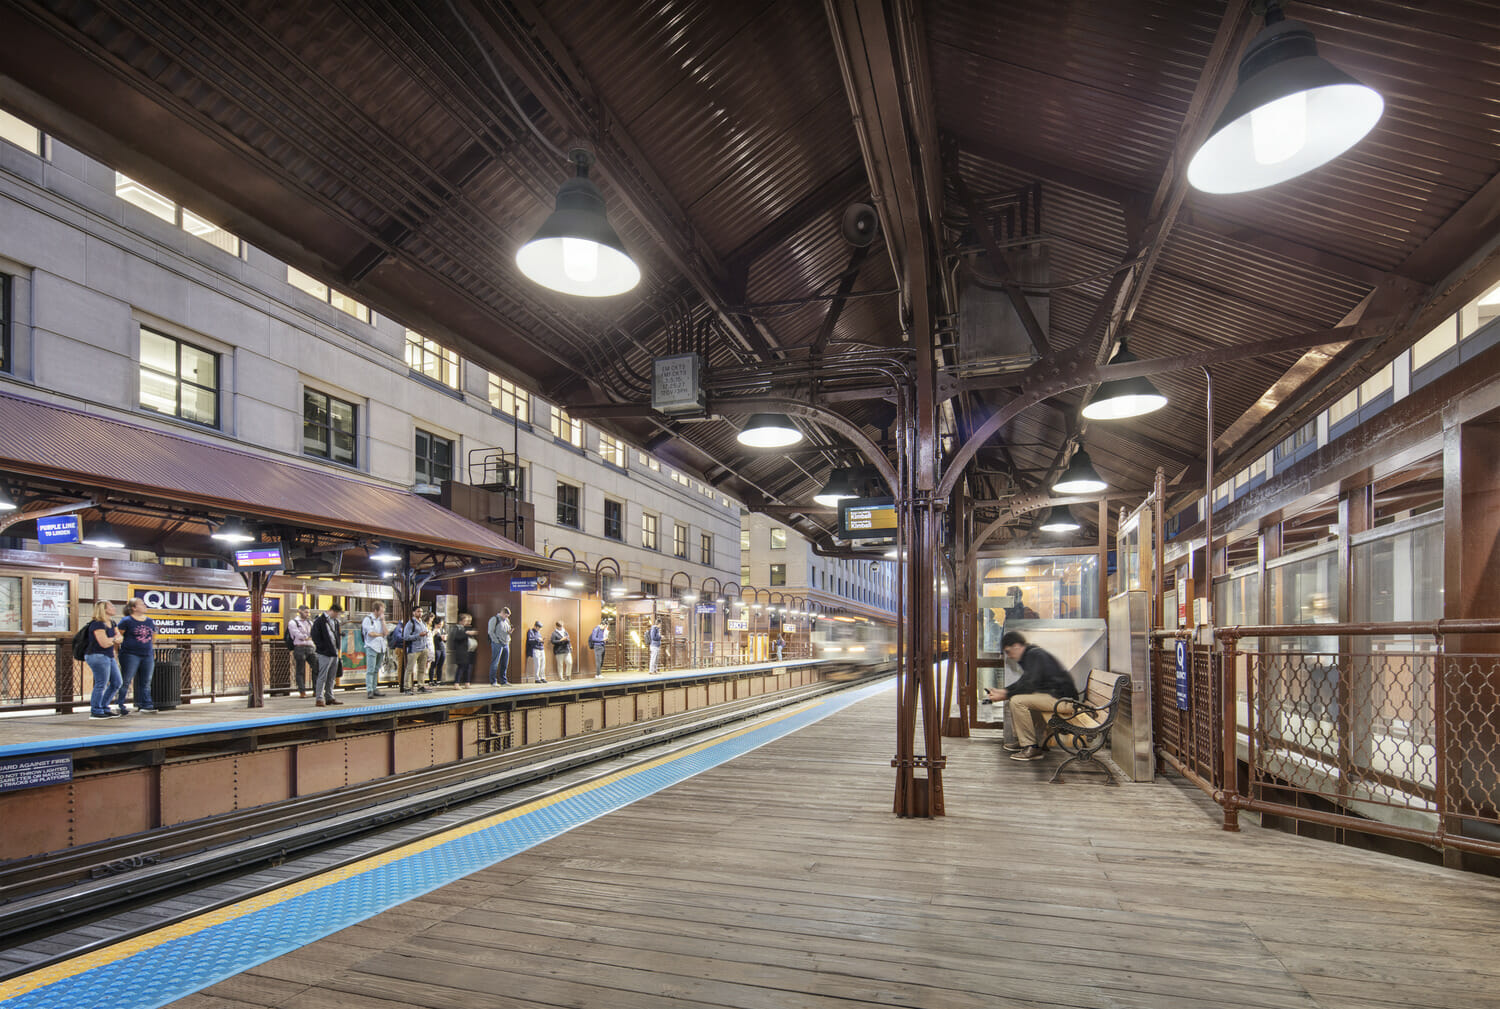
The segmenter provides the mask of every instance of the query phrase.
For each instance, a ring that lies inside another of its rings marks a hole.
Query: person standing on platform
[[[1058,699],[1077,699],[1077,688],[1070,674],[1052,654],[1037,646],[1029,645],[1023,635],[1015,631],[1004,633],[1001,644],[1006,657],[1021,666],[1022,676],[1008,688],[986,688],[990,701],[1008,701],[1006,720],[1013,726],[1016,744],[1006,744],[1006,749],[1013,750],[1011,759],[1025,761],[1041,759],[1046,751],[1037,744],[1035,714],[1041,714],[1045,718],[1051,715]]]
[[[126,617],[120,622],[119,629],[123,637],[119,659],[124,687],[133,694],[135,710],[157,714],[151,691],[151,682],[154,671],[154,639],[156,631],[154,621],[146,615],[147,607],[144,600],[138,597],[126,603]],[[122,705],[125,690],[121,690]]]
[[[778,638],[774,641],[773,645],[776,661],[781,662],[783,658],[785,646],[785,640],[778,634]]]
[[[510,621],[510,609],[504,606],[498,613],[491,617],[487,629],[492,651],[492,656],[489,673],[489,685],[494,686],[502,682],[509,683],[508,676],[509,653],[512,628]]]
[[[602,676],[607,637],[607,630],[602,619],[591,632],[589,639],[589,643],[595,658],[595,676]]]
[[[117,612],[111,601],[97,601],[94,606],[93,617],[87,628],[88,634],[85,662],[93,676],[90,719],[101,719],[128,715],[125,705],[125,694],[116,650],[124,639],[113,618]],[[111,703],[118,700],[118,711],[111,710]]]
[[[660,653],[663,638],[659,623],[653,622],[649,627],[647,638],[649,657],[648,674],[653,675],[657,673]]]
[[[546,682],[544,671],[545,662],[544,653],[544,645],[541,632],[542,624],[538,619],[532,627],[528,629],[525,644],[525,660],[532,673],[532,679],[536,682]]]
[[[315,706],[343,704],[332,695],[341,671],[341,657],[340,653],[341,631],[339,621],[343,611],[339,603],[334,603],[313,622],[311,634],[318,662],[318,671],[314,686]]]
[[[433,650],[433,659],[428,668],[428,687],[434,689],[443,682],[447,673],[446,664],[447,649],[446,644],[447,631],[445,618],[441,615],[434,613],[430,619],[429,626]]]
[[[448,634],[447,653],[453,669],[453,682],[457,687],[466,688],[470,683],[477,638],[477,633],[472,627],[472,614],[465,612],[460,614],[459,620],[449,627]]]
[[[365,673],[367,698],[375,698],[384,696],[378,689],[388,650],[387,634],[388,630],[384,613],[384,604],[378,601],[373,604],[371,612],[363,619],[361,627],[366,657],[366,668]]]
[[[560,680],[566,680],[571,679],[572,664],[572,644],[571,639],[566,629],[561,621],[556,621],[554,630],[551,636],[550,641],[554,657],[556,671]]]
[[[426,692],[425,678],[432,655],[431,633],[422,607],[415,607],[403,629],[407,661],[403,693]]]
[[[288,633],[292,647],[296,684],[300,697],[306,698],[308,681],[316,682],[317,668],[315,648],[311,637],[312,625],[309,607],[300,605],[295,616],[288,623]]]

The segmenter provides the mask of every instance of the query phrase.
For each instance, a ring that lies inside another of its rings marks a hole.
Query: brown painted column
[[[1500,671],[1493,656],[1500,651],[1500,635],[1454,635],[1442,640],[1434,694],[1437,718],[1439,808],[1444,814],[1441,829],[1448,833],[1465,834],[1467,816],[1494,817],[1500,759],[1500,735],[1494,698],[1500,690]],[[1444,618],[1449,619],[1500,617],[1500,419],[1493,414],[1467,423],[1449,423],[1444,431]],[[1445,850],[1445,864],[1462,866],[1462,853]]]
[[[249,592],[251,659],[247,707],[255,708],[264,706],[264,690],[265,666],[262,648],[262,606],[271,575],[264,571],[252,571],[244,575]]]

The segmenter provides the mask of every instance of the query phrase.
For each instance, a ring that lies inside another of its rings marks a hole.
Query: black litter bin
[[[174,710],[180,702],[182,687],[182,655],[179,649],[173,648],[168,650],[159,650],[156,655],[151,685],[151,694],[154,707],[158,710]]]

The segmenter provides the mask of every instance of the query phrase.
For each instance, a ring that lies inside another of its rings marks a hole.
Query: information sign
[[[540,582],[539,577],[514,577],[510,578],[510,591],[515,592],[536,591],[539,587]]]
[[[148,607],[148,615],[155,621],[158,638],[169,640],[195,639],[244,640],[251,636],[249,594],[222,591],[182,589],[156,585],[130,584],[128,594],[130,598],[141,597]],[[282,596],[267,594],[262,601],[262,640],[269,640],[282,635]]]
[[[866,499],[847,499],[839,503],[839,538],[847,540],[894,538],[897,531],[897,517],[893,498],[870,498]]]
[[[80,541],[81,535],[79,515],[61,515],[59,516],[41,517],[36,520],[38,543],[45,544],[75,543]]]
[[[0,792],[68,782],[73,779],[73,761],[70,755],[55,756],[32,756],[0,761]]]
[[[653,362],[652,408],[660,412],[670,414],[702,413],[705,406],[700,380],[701,361],[697,354],[681,354],[655,358]]]
[[[701,614],[711,614],[716,612],[717,608],[715,604],[703,604],[699,603],[696,608],[696,613]]]
[[[748,631],[748,620],[744,619],[735,619],[731,618],[726,620],[726,629],[730,631]]]
[[[1178,709],[1186,711],[1189,707],[1189,665],[1190,661],[1189,642],[1185,639],[1178,639],[1175,643],[1176,649],[1175,658],[1176,670],[1176,704]]]

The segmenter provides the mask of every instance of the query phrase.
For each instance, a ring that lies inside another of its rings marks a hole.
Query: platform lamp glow
[[[814,502],[826,507],[837,507],[840,500],[857,498],[853,485],[853,472],[846,468],[835,468],[831,472],[828,480],[823,487],[814,497]]]
[[[1324,165],[1353,147],[1372,130],[1384,111],[1381,95],[1320,57],[1313,34],[1306,24],[1285,19],[1277,0],[1265,4],[1265,28],[1252,39],[1238,68],[1238,86],[1206,141],[1193,156],[1187,168],[1187,180],[1196,190],[1216,194],[1248,192],[1284,182]]]
[[[1093,466],[1087,452],[1080,447],[1073,457],[1067,469],[1052,487],[1053,492],[1060,495],[1083,495],[1097,493],[1106,489],[1108,485],[1100,476]]]
[[[368,554],[369,561],[386,564],[399,562],[402,558],[401,554],[387,543],[381,542]]]
[[[1081,410],[1083,417],[1093,420],[1109,420],[1130,418],[1153,412],[1165,406],[1168,400],[1145,375],[1129,378],[1109,380],[1101,383],[1095,394]],[[1126,339],[1122,337],[1117,352],[1108,364],[1114,365],[1131,363],[1139,360],[1129,349]]]
[[[231,544],[241,544],[253,542],[258,538],[241,519],[232,517],[219,525],[210,535],[213,540]]]
[[[743,445],[756,448],[776,448],[790,446],[802,440],[802,432],[791,422],[790,418],[783,414],[761,413],[752,415],[746,425],[737,435],[738,442]]]
[[[18,508],[17,504],[3,486],[0,486],[0,513],[14,511]]]
[[[1058,533],[1076,531],[1081,528],[1080,524],[1072,515],[1068,507],[1059,505],[1052,507],[1047,517],[1039,526],[1042,531]]]
[[[117,549],[123,548],[125,544],[107,520],[101,518],[100,522],[94,523],[80,541],[86,545],[102,548]]]
[[[531,239],[516,252],[516,264],[527,277],[540,285],[562,293],[584,297],[607,297],[631,291],[640,280],[640,268],[625,250],[619,236],[608,222],[603,196],[587,174],[595,159],[591,152],[574,148],[568,156],[577,173],[560,186],[553,211]]]

